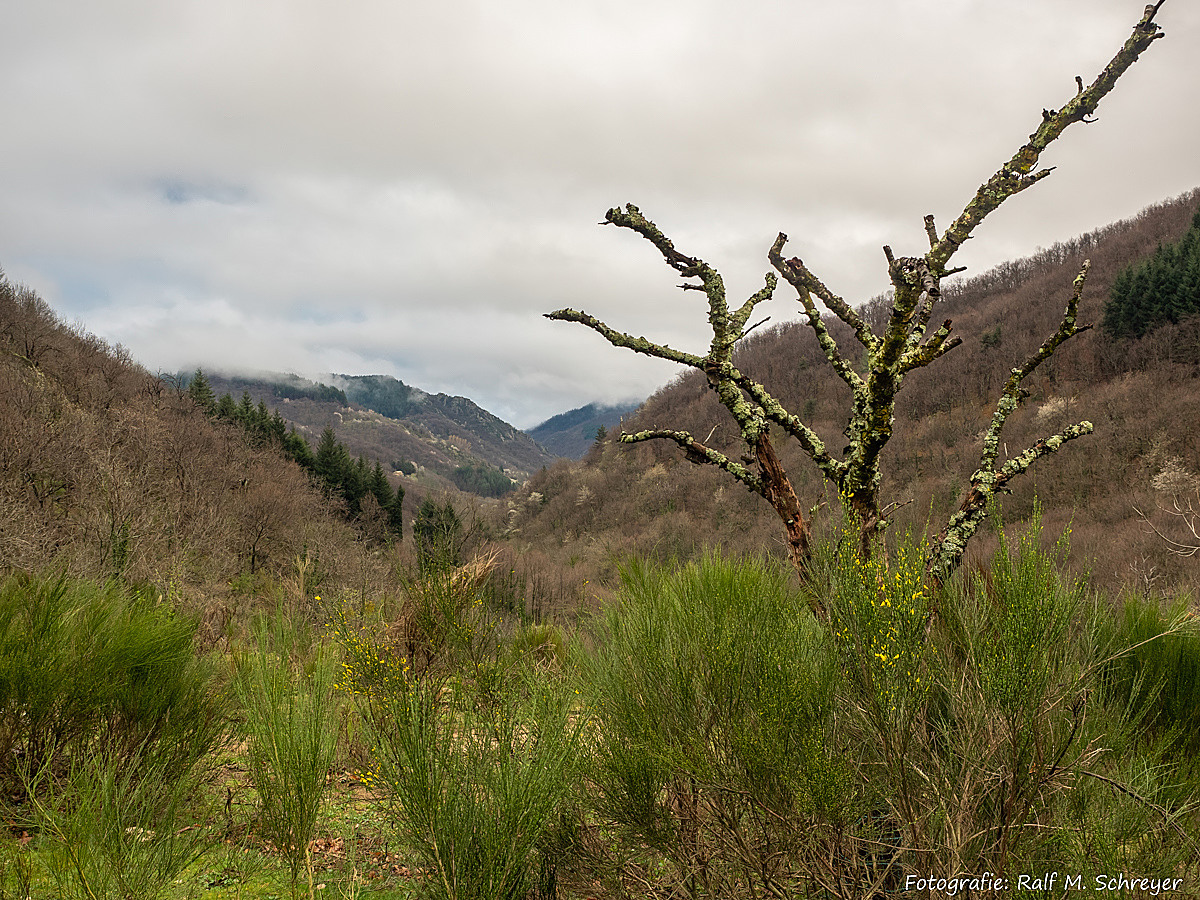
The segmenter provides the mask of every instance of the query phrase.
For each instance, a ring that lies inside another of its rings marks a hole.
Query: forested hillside
[[[611,430],[618,430],[623,418],[634,411],[640,404],[606,406],[593,403],[552,417],[527,432],[542,446],[557,456],[581,459],[599,436],[603,437]]]
[[[1003,498],[1004,520],[1019,523],[1030,518],[1036,500],[1044,507],[1047,536],[1071,527],[1071,565],[1092,571],[1098,584],[1115,590],[1123,585],[1200,587],[1195,559],[1174,554],[1150,526],[1181,540],[1188,538],[1187,521],[1173,514],[1173,502],[1186,503],[1200,466],[1200,318],[1165,324],[1139,339],[1118,338],[1096,327],[1068,343],[1024,385],[1030,394],[1007,422],[1000,461],[1074,421],[1094,421],[1095,433],[1074,442],[1013,483],[1013,493]],[[946,285],[934,317],[951,319],[965,343],[927,369],[912,372],[898,401],[893,439],[885,451],[881,494],[902,505],[894,516],[894,530],[935,531],[957,507],[979,458],[981,439],[1007,375],[1055,330],[1083,259],[1093,260],[1078,318],[1099,325],[1112,288],[1126,270],[1188,233],[1200,198],[1195,191],[1144,210],[1134,218],[1064,241],[1027,259],[1011,261],[970,279]],[[533,479],[521,494],[509,499],[505,526],[513,540],[540,547],[559,545],[558,555],[596,574],[611,570],[613,559],[634,551],[689,558],[706,545],[784,553],[777,520],[769,506],[713,467],[692,465],[671,442],[625,446],[612,434],[579,464],[561,462]],[[817,432],[836,457],[842,447],[851,398],[847,385],[832,372],[808,325],[793,321],[754,333],[737,346],[736,363]],[[656,428],[685,429],[723,453],[740,453],[737,428],[698,372],[688,371],[654,395],[624,427],[628,432]],[[810,462],[780,438],[803,507],[838,506]],[[858,357],[847,327],[828,315],[825,324],[851,360]],[[863,316],[875,326],[887,315],[887,297],[868,302]],[[976,555],[991,550],[995,541],[983,534],[973,544]],[[621,365],[623,350],[612,349],[612,365]]]
[[[325,491],[275,445],[239,425],[212,418],[185,392],[174,389],[136,364],[125,351],[63,322],[35,293],[3,280],[0,284],[0,569],[36,572],[51,569],[85,577],[148,586],[168,599],[205,614],[208,638],[218,639],[228,620],[256,595],[297,577],[295,593],[303,595],[322,582],[335,585],[347,572],[360,569],[369,545],[362,532],[348,522],[345,503]]]
[[[5,282],[0,300],[0,557],[8,567],[36,569],[53,561],[81,574],[200,586],[216,594],[241,578],[285,572],[307,551],[331,572],[352,556],[362,533],[347,524],[345,501],[326,493],[275,448],[203,414],[189,396],[147,373],[122,351],[62,322],[34,293]],[[1073,420],[1092,419],[1097,430],[1045,462],[1003,500],[1006,521],[1028,520],[1036,500],[1044,506],[1047,535],[1072,527],[1072,566],[1090,570],[1106,588],[1200,586],[1195,560],[1173,554],[1161,535],[1187,542],[1186,520],[1171,513],[1193,495],[1200,462],[1200,320],[1184,318],[1131,340],[1096,328],[1081,335],[1042,368],[1005,433],[1006,446],[1021,447]],[[716,471],[690,464],[671,446],[622,446],[611,431],[578,462],[561,460],[533,474],[526,486],[490,508],[455,492],[453,472],[483,479],[471,456],[446,455],[447,473],[430,485],[406,477],[408,522],[427,496],[445,490],[469,522],[467,542],[476,548],[491,539],[523,562],[533,605],[565,609],[603,588],[620,560],[634,553],[688,559],[707,546],[783,552],[769,508]],[[937,313],[951,319],[966,342],[928,371],[914,372],[897,408],[896,436],[887,451],[883,492],[900,503],[895,529],[935,530],[956,507],[978,457],[980,436],[1007,372],[1053,329],[1082,258],[1093,261],[1079,316],[1098,325],[1115,282],[1188,234],[1200,195],[1195,192],[949,287]],[[834,449],[840,450],[849,394],[843,382],[832,375],[808,327],[793,321],[754,333],[740,345],[737,364],[769,386]],[[737,436],[701,377],[688,372],[658,392],[624,424],[627,430],[668,426],[710,436],[712,446],[732,451]],[[366,437],[383,429],[379,414],[345,404],[328,385],[318,398],[309,384],[282,385],[273,405],[307,425],[314,453],[330,419],[354,452],[391,464],[389,445],[371,445]],[[784,445],[805,507],[838,505],[814,471]],[[884,314],[883,298],[866,305],[867,319]],[[213,378],[216,391],[237,389],[238,383]],[[975,553],[988,552],[992,538],[976,539]],[[847,334],[831,321],[830,331],[846,346]]]
[[[458,489],[485,496],[497,496],[554,459],[529,437],[464,397],[428,393],[388,376],[329,376],[330,385],[279,373],[247,376],[205,372],[216,393],[229,392],[235,399],[245,393],[253,403],[264,403],[315,445],[325,428],[331,428],[353,457],[363,456],[411,479],[407,483],[429,490]],[[186,382],[187,372],[179,377]]]

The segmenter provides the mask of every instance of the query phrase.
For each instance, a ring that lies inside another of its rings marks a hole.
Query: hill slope
[[[328,375],[328,384],[309,381],[294,375],[271,373],[250,377],[206,372],[215,393],[231,393],[236,398],[246,391],[254,402],[263,401],[315,445],[325,427],[330,427],[354,455],[363,455],[391,469],[414,474],[430,487],[447,488],[454,483],[456,469],[489,466],[519,483],[555,459],[525,434],[463,397],[427,393],[389,376]]]
[[[1195,564],[1171,554],[1136,514],[1169,504],[1170,498],[1153,488],[1164,469],[1200,474],[1200,319],[1162,328],[1137,342],[1114,342],[1096,328],[1071,340],[1025,384],[1031,394],[1005,427],[1003,452],[1015,454],[1073,421],[1092,420],[1096,432],[1039,461],[1003,503],[1006,521],[1028,519],[1036,497],[1045,509],[1046,535],[1053,538],[1072,523],[1072,563],[1112,589],[1131,581],[1162,588],[1175,583],[1200,588]],[[1125,267],[1185,233],[1200,200],[1198,190],[1120,222],[1056,245],[1030,258],[1003,264],[971,280],[946,286],[934,317],[951,319],[965,343],[930,367],[909,373],[898,401],[894,436],[885,450],[882,498],[903,504],[894,517],[894,528],[940,529],[959,501],[981,452],[981,437],[1009,370],[1026,359],[1056,328],[1083,258],[1093,263],[1080,310],[1080,320],[1099,324],[1112,281]],[[672,442],[628,446],[608,440],[577,464],[558,463],[510,501],[506,526],[513,539],[533,545],[560,545],[562,555],[611,572],[611,560],[635,549],[665,556],[690,556],[700,547],[714,545],[782,554],[782,529],[768,505],[713,468],[688,463]],[[808,326],[797,322],[754,333],[741,343],[737,366],[764,384],[839,456],[851,398],[846,384],[832,372]],[[736,427],[698,372],[688,369],[626,421],[625,430],[664,428],[689,430],[723,453],[742,453]],[[836,507],[807,456],[780,438],[783,458],[805,508],[823,502]],[[853,336],[836,318],[826,315],[826,324],[850,360],[860,357]],[[876,299],[863,310],[869,322],[887,314],[886,303]],[[1167,532],[1181,523],[1158,511],[1151,519]],[[976,553],[994,545],[995,537],[980,534],[972,545]],[[612,349],[614,365],[624,351]]]
[[[597,431],[602,427],[607,431],[618,429],[623,418],[637,409],[640,404],[629,404],[618,406],[606,406],[593,403],[556,415],[526,432],[545,449],[556,456],[580,460],[596,440]]]
[[[212,616],[210,625],[220,633],[241,591],[265,578],[287,574],[301,557],[320,558],[325,576],[334,580],[341,558],[354,546],[354,535],[300,468],[273,451],[252,446],[241,429],[209,420],[189,399],[134,363],[126,353],[64,322],[32,292],[0,279],[0,574],[15,568],[34,572],[51,568],[77,575],[152,586],[172,600]]]

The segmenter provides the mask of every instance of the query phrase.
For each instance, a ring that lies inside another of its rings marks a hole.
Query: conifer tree
[[[380,508],[386,514],[388,529],[398,540],[402,534],[401,514],[404,492],[402,486],[398,486],[394,493],[381,463],[376,461],[370,472],[367,484],[367,492],[374,497]]]
[[[1158,246],[1151,257],[1131,265],[1117,275],[1113,282],[1104,310],[1103,329],[1111,338],[1139,338],[1160,325],[1179,322],[1188,317],[1200,314],[1200,210],[1198,210],[1188,231],[1178,243]]]
[[[392,491],[381,463],[376,461],[371,470],[367,485],[368,492],[375,498],[381,509],[386,509],[391,502],[393,497]]]
[[[208,380],[201,369],[197,368],[188,385],[187,394],[197,406],[207,414],[213,414],[216,408],[216,398]]]
[[[284,446],[285,439],[287,435],[287,423],[276,408],[271,417],[269,425],[269,431],[272,441],[280,446]]]
[[[340,489],[349,460],[344,447],[337,441],[335,432],[332,427],[325,427],[315,452],[313,469],[318,477],[328,489]]]
[[[440,504],[431,498],[427,498],[419,508],[413,527],[414,538],[418,551],[419,564],[422,572],[437,571],[461,565],[462,535],[461,521],[449,499]]]
[[[255,418],[255,407],[248,391],[244,390],[242,396],[235,418],[248,432],[252,430]]]
[[[283,446],[285,454],[307,471],[315,473],[315,458],[306,438],[297,432],[294,427],[283,437]]]
[[[237,406],[230,393],[225,393],[220,398],[217,404],[216,411],[216,417],[222,420],[232,422],[236,420],[237,416]]]
[[[271,414],[264,400],[260,400],[255,410],[254,423],[254,431],[256,435],[262,439],[264,443],[269,442],[271,431]]]
[[[395,492],[389,503],[385,508],[388,516],[388,527],[397,540],[402,540],[403,534],[403,524],[402,515],[405,492],[402,485],[397,485]]]
[[[347,504],[351,517],[357,517],[361,510],[361,502],[367,491],[368,471],[364,457],[360,456],[352,463],[348,463],[343,470],[343,476],[341,484],[341,492]],[[343,446],[343,451],[348,457],[348,453]]]

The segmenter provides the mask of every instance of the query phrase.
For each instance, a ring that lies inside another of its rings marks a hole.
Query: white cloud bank
[[[945,0],[723,3],[716,0],[451,2],[170,0],[15,0],[0,33],[0,116],[7,138],[0,159],[0,263],[11,278],[37,288],[63,315],[124,346],[150,368],[221,367],[390,374],[429,390],[464,394],[522,427],[582,403],[645,396],[675,368],[614,349],[584,328],[544,320],[540,314],[564,306],[587,309],[616,327],[694,349],[705,345],[706,323],[697,294],[683,294],[652,248],[628,232],[595,226],[610,205],[635,202],[687,252],[718,266],[734,299],[758,289],[776,231],[840,294],[862,301],[887,286],[880,244],[919,253],[927,211],[944,225],[1036,125],[1042,108],[1060,105],[1105,65],[1142,13],[1137,0]],[[1101,104],[1098,124],[1073,127],[1043,160],[1059,171],[994,214],[960,256],[975,271],[1116,219],[1195,186],[1200,145],[1200,7],[1173,0],[1157,16],[1166,33]],[[767,310],[778,320],[795,314],[783,289]]]

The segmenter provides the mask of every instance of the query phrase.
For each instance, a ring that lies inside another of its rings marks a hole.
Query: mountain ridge
[[[553,416],[526,432],[547,450],[560,457],[581,459],[596,440],[598,429],[603,428],[608,432],[619,426],[623,418],[640,407],[641,402],[612,405],[604,405],[594,402]]]
[[[378,460],[389,470],[422,480],[433,488],[462,487],[464,471],[486,467],[518,484],[556,459],[525,434],[465,397],[424,391],[387,375],[356,376],[330,373],[327,383],[288,373],[263,372],[247,375],[204,371],[214,391],[240,396],[243,392],[277,410],[285,421],[313,444],[328,426],[353,454]]]

